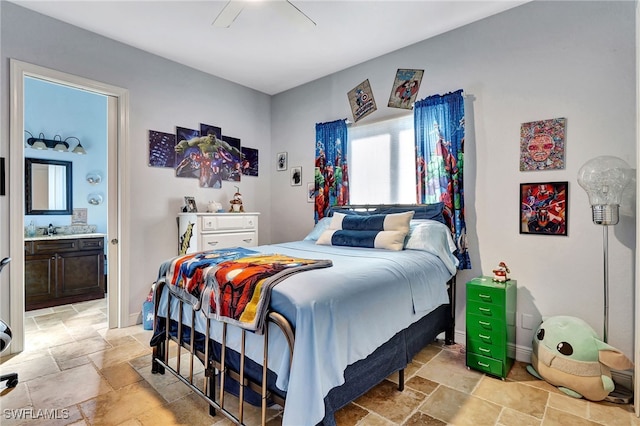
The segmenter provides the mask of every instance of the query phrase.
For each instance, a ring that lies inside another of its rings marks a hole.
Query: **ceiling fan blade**
[[[235,20],[242,11],[244,6],[242,2],[238,1],[230,0],[224,7],[218,15],[214,20],[212,24],[215,27],[224,28],[228,28]]]
[[[316,22],[314,21],[291,2],[287,0],[288,1],[276,1],[272,2],[273,7],[277,8],[278,12],[297,25],[301,27],[306,28],[316,26]]]

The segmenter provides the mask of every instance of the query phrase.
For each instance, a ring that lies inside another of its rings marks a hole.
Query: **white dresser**
[[[258,221],[259,213],[253,212],[245,213],[179,213],[178,218],[179,237],[178,246],[178,254],[185,254],[200,251],[232,247],[250,247],[258,245]]]

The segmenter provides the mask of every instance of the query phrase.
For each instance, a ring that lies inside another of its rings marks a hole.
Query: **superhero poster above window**
[[[531,122],[521,124],[520,139],[520,171],[548,170],[553,169],[565,169],[565,148],[566,118],[555,118],[551,119]]]
[[[412,109],[419,90],[424,71],[425,70],[409,69],[398,69],[396,75],[393,85],[388,104],[388,107],[407,109],[411,110]]]
[[[568,182],[554,182],[526,183],[520,184],[520,216],[519,225],[521,234],[557,235],[566,236],[567,231],[568,187]]]

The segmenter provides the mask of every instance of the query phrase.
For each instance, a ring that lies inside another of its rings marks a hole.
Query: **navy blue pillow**
[[[426,219],[435,220],[444,224],[447,225],[443,214],[444,206],[444,202],[438,202],[438,203],[418,205],[394,206],[382,207],[373,211],[360,211],[336,208],[330,212],[331,216],[335,212],[339,212],[348,215],[368,216],[380,214],[384,214],[399,213],[409,211],[414,211],[413,219]]]

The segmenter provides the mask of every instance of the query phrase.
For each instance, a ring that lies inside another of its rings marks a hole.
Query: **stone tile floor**
[[[25,351],[14,356],[5,355],[0,366],[0,373],[19,372],[19,385],[11,390],[0,386],[0,422],[3,426],[16,425],[231,425],[223,416],[210,417],[205,403],[172,375],[151,375],[150,331],[144,331],[141,325],[120,329],[108,330],[106,326],[106,306],[103,300],[27,312],[25,325],[27,331]],[[516,362],[507,379],[502,381],[465,368],[464,349],[460,344],[448,347],[436,342],[420,352],[406,370],[406,386],[403,392],[397,391],[397,373],[337,413],[336,420],[339,426],[442,425],[572,425],[640,425],[631,405],[618,405],[605,402],[597,403],[569,398],[545,382],[537,380],[528,374],[523,363]],[[259,424],[259,410],[247,406],[245,413],[246,424]],[[281,425],[281,411],[272,408],[268,414],[269,426]],[[229,406],[237,405],[237,399],[231,397],[227,399]],[[202,368],[195,370],[196,377],[202,376]]]

